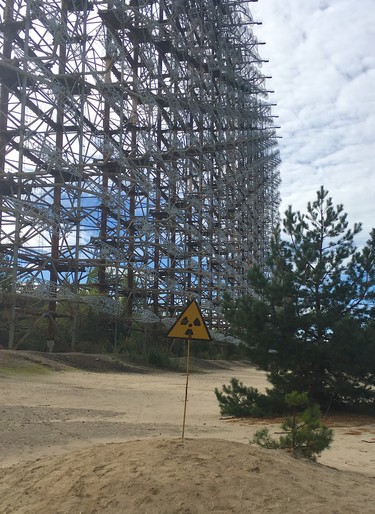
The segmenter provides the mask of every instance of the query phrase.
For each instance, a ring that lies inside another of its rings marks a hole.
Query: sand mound
[[[267,450],[251,445],[212,439],[147,439],[117,444],[113,443],[75,452],[62,457],[53,457],[0,470],[0,513],[60,514],[97,513],[171,514],[175,513],[206,514],[211,512],[224,514],[233,513],[337,513],[364,514],[374,512],[374,479],[353,473],[343,472],[314,463],[295,459],[283,452]]]

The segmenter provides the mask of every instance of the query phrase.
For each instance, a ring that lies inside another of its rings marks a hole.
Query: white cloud
[[[361,0],[355,3],[348,0],[284,0],[260,0],[249,5],[255,20],[264,22],[262,26],[254,29],[260,41],[266,41],[266,46],[260,47],[261,57],[271,61],[263,67],[264,73],[273,77],[268,83],[268,88],[276,91],[270,99],[278,104],[274,111],[279,117],[280,152],[283,162],[280,168],[281,178],[282,212],[291,203],[295,209],[305,210],[306,202],[314,198],[316,190],[322,185],[329,189],[335,203],[343,203],[351,222],[364,221],[364,231],[362,240],[366,240],[368,233],[375,224],[374,214],[375,178],[374,168],[375,154],[375,53],[372,49],[375,41],[375,12],[373,0]]]

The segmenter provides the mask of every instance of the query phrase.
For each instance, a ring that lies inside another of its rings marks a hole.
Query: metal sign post
[[[183,420],[182,435],[182,439],[184,439],[185,427],[186,414],[187,406],[188,386],[189,378],[189,374],[190,354],[190,349],[191,339],[190,337],[187,339],[188,343],[187,351],[186,370],[186,381],[185,392],[184,411]]]

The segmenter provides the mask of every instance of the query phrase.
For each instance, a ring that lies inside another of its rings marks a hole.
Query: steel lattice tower
[[[0,132],[1,270],[7,282],[2,294],[10,298],[9,347],[16,347],[23,335],[16,330],[19,303],[24,297],[49,306],[39,315],[49,318],[49,339],[54,339],[58,304],[65,303],[70,307],[73,328],[82,302],[116,318],[126,305],[126,317],[145,323],[169,319],[178,314],[191,296],[198,299],[210,326],[220,328],[220,302],[225,289],[238,296],[247,290],[246,273],[253,262],[262,263],[268,247],[271,228],[278,216],[278,155],[276,134],[256,39],[251,31],[254,21],[244,0],[0,0]]]

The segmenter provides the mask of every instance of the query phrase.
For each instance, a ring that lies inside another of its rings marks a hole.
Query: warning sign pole
[[[182,435],[182,439],[184,439],[185,427],[186,414],[187,404],[188,387],[189,377],[189,373],[190,353],[190,349],[191,337],[189,336],[187,340],[188,342],[187,350],[186,371],[186,381],[185,394],[184,411],[183,420]]]

